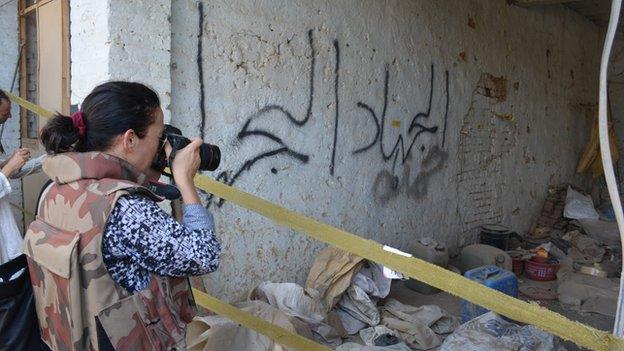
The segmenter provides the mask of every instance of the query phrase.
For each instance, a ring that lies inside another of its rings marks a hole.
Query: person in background
[[[8,179],[15,175],[30,158],[30,150],[21,148],[14,151],[12,155],[7,159],[0,162],[0,265],[5,263],[21,255],[22,236],[17,225],[8,199],[12,191],[11,185]],[[0,89],[0,125],[3,125],[11,116],[11,102],[6,94]]]
[[[40,138],[48,154],[43,163],[43,171],[54,181],[41,193],[36,220],[30,225],[24,240],[23,251],[28,257],[30,275],[35,295],[35,304],[43,339],[52,350],[185,350],[186,325],[195,314],[188,278],[212,272],[218,267],[221,248],[215,232],[212,215],[201,205],[193,180],[200,164],[199,147],[203,140],[196,139],[175,154],[170,168],[184,204],[182,224],[178,222],[156,205],[160,198],[148,189],[148,179],[153,159],[163,148],[169,152],[171,147],[163,136],[163,114],[157,94],[143,84],[117,81],[98,85],[84,100],[79,111],[70,117],[57,115],[43,127]]]

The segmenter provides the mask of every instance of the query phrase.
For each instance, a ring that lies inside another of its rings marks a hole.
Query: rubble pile
[[[381,266],[335,248],[326,248],[319,253],[309,273],[305,287],[292,283],[281,283],[263,282],[250,292],[248,301],[238,304],[239,308],[260,316],[264,319],[337,350],[393,350],[427,350],[439,347],[446,336],[453,332],[460,324],[459,319],[436,305],[410,306],[388,297],[392,279],[385,276]],[[234,349],[265,350],[282,350],[280,346],[263,336],[218,316],[198,317],[190,324],[189,350],[230,350]]]
[[[520,291],[535,291],[536,287],[532,280],[539,280],[527,273],[527,266],[537,260],[557,264],[552,288],[556,291],[555,296],[561,304],[579,311],[596,313],[611,317],[615,316],[619,286],[619,280],[621,268],[621,254],[622,250],[617,225],[611,218],[597,211],[590,196],[582,194],[579,190],[564,184],[550,189],[539,218],[527,235],[525,245],[514,249],[513,254],[524,256],[525,275],[528,279],[521,284]],[[610,207],[610,204],[602,204],[601,208]],[[541,287],[542,290],[550,288]],[[540,242],[539,246],[533,247]]]
[[[519,325],[483,309],[466,317],[462,306],[462,319],[447,312],[443,307],[429,304],[417,306],[408,305],[389,297],[393,279],[400,279],[401,275],[375,263],[332,247],[323,250],[318,254],[310,270],[305,284],[262,282],[250,292],[247,301],[236,304],[239,308],[286,329],[334,349],[344,351],[358,350],[383,351],[436,350],[453,351],[466,350],[533,350],[537,351],[564,350],[559,339],[530,325]],[[515,238],[516,233],[499,224],[484,226],[480,244],[468,245],[450,261],[445,247],[431,238],[419,239],[412,254],[416,257],[457,272],[474,281],[474,272],[489,270],[499,272],[504,281],[489,274],[481,283],[509,295],[544,303],[556,302],[583,311],[612,316],[616,309],[621,251],[617,224],[600,217],[589,197],[564,183],[549,189],[538,219],[526,235]],[[219,316],[196,317],[189,327],[188,342],[189,350],[286,350],[269,338]],[[416,281],[408,281],[406,287],[425,295],[439,293]]]

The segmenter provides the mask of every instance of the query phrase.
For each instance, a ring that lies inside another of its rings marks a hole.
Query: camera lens
[[[200,153],[201,163],[199,169],[202,170],[213,171],[217,169],[220,163],[221,155],[219,147],[209,144],[205,143],[200,146]]]

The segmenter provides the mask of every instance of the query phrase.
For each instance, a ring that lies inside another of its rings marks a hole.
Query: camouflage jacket
[[[55,182],[42,193],[36,219],[29,227],[25,237],[23,251],[28,256],[29,270],[35,294],[36,308],[43,339],[53,350],[99,350],[98,335],[102,338],[104,330],[112,346],[117,350],[185,350],[186,324],[194,317],[195,310],[187,279],[153,276],[150,285],[147,289],[131,294],[114,282],[104,265],[101,252],[102,236],[109,216],[120,196],[130,193],[140,193],[159,201],[158,197],[145,188],[146,177],[121,159],[99,152],[84,153],[67,153],[47,157],[43,163],[44,172]]]

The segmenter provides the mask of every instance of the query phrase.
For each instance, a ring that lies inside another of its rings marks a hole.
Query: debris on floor
[[[563,218],[563,212],[565,205],[567,186],[557,186],[548,188],[548,194],[543,205],[540,216],[529,231],[528,236],[535,241],[550,236],[550,233],[554,231],[566,231],[569,222]]]
[[[449,253],[446,247],[441,243],[429,237],[428,237],[417,240],[410,249],[410,253],[415,257],[444,268],[448,269],[449,257]],[[425,294],[434,294],[440,292],[440,290],[436,288],[414,279],[409,279],[405,284],[412,290]]]
[[[475,268],[465,273],[464,276],[471,280],[493,289],[514,297],[518,297],[518,282],[517,278],[513,272],[491,265]],[[471,303],[467,301],[462,301],[462,322],[466,322],[487,312],[488,310],[480,306]]]
[[[244,310],[325,345],[340,350],[427,350],[439,347],[445,337],[459,325],[459,318],[434,305],[410,306],[388,297],[392,279],[385,276],[383,267],[334,248],[326,248],[319,253],[309,273],[305,288],[294,283],[279,283],[265,282],[260,284],[249,293],[249,301],[236,305]],[[191,350],[283,350],[265,337],[218,316],[197,317],[189,327],[188,343]],[[252,344],[254,348],[244,348]]]
[[[558,274],[558,287],[559,301],[564,304],[579,307],[582,311],[598,313],[609,316],[615,316],[619,286],[617,279],[612,279],[589,275],[581,273],[577,273],[567,268]]]
[[[336,348],[336,351],[412,351],[405,343],[401,342],[392,345],[382,346],[372,346],[362,345],[357,343],[351,342],[347,342]]]
[[[592,219],[596,220],[599,219],[599,215],[594,207],[592,198],[588,195],[584,195],[570,187],[568,187],[566,197],[564,211],[563,216],[570,219]]]
[[[282,351],[288,350],[267,337],[218,315],[195,317],[187,328],[187,349],[193,351],[215,351],[248,350]],[[234,305],[242,310],[257,316],[269,322],[277,325],[289,331],[312,337],[311,332],[305,328],[305,324],[299,322],[293,317],[262,301],[247,301]]]
[[[457,259],[453,261],[455,266],[463,273],[476,268],[488,265],[493,265],[511,271],[512,269],[512,260],[510,255],[506,252],[496,247],[483,244],[474,244],[466,247],[462,250]]]
[[[364,259],[350,253],[331,247],[321,251],[317,256],[308,275],[306,282],[306,288],[317,290],[323,298],[327,311],[331,310],[338,301],[340,297],[351,284],[354,275],[360,269]]]
[[[565,350],[559,339],[531,325],[519,325],[483,308],[453,297],[461,306],[461,312],[435,297],[449,295],[414,279],[393,283],[401,276],[378,264],[331,247],[319,252],[310,270],[304,287],[294,283],[263,282],[251,291],[246,302],[237,305],[244,310],[336,350],[406,351],[411,350],[530,350],[534,351]],[[413,256],[464,275],[469,279],[512,296],[535,302],[548,308],[559,308],[558,312],[570,311],[613,316],[618,296],[621,248],[616,224],[607,221],[595,210],[591,198],[579,190],[564,184],[550,189],[538,220],[526,235],[518,235],[502,225],[483,225],[479,243],[466,246],[454,257],[450,257],[446,246],[431,238],[419,239],[410,250]],[[286,350],[267,338],[219,316],[197,317],[189,327],[189,350]],[[404,293],[415,295],[419,300],[409,300],[413,305],[395,297],[392,292],[399,284],[404,287]]]
[[[388,299],[382,309],[382,316],[381,323],[385,326],[393,330],[397,331],[401,338],[407,345],[416,350],[426,350],[438,346],[446,335],[452,332],[459,324],[458,318],[450,315],[439,306],[431,305],[426,305],[417,307],[406,305],[394,299]]]
[[[540,351],[565,350],[552,335],[542,331],[537,327],[530,325],[521,326],[507,321],[493,312],[488,312],[460,326],[454,333],[447,337],[439,349],[439,351],[460,351],[467,350],[480,351],[503,350],[525,350]]]
[[[607,217],[599,214],[605,211],[596,211],[591,197],[568,185],[564,184],[550,188],[540,216],[527,235],[523,246],[510,251],[510,255],[519,261],[514,270],[519,277],[521,296],[543,303],[556,300],[563,305],[581,312],[597,313],[607,316],[614,316],[619,288],[619,280],[621,265],[621,247],[617,225]],[[602,203],[601,208],[609,208],[610,204]]]

